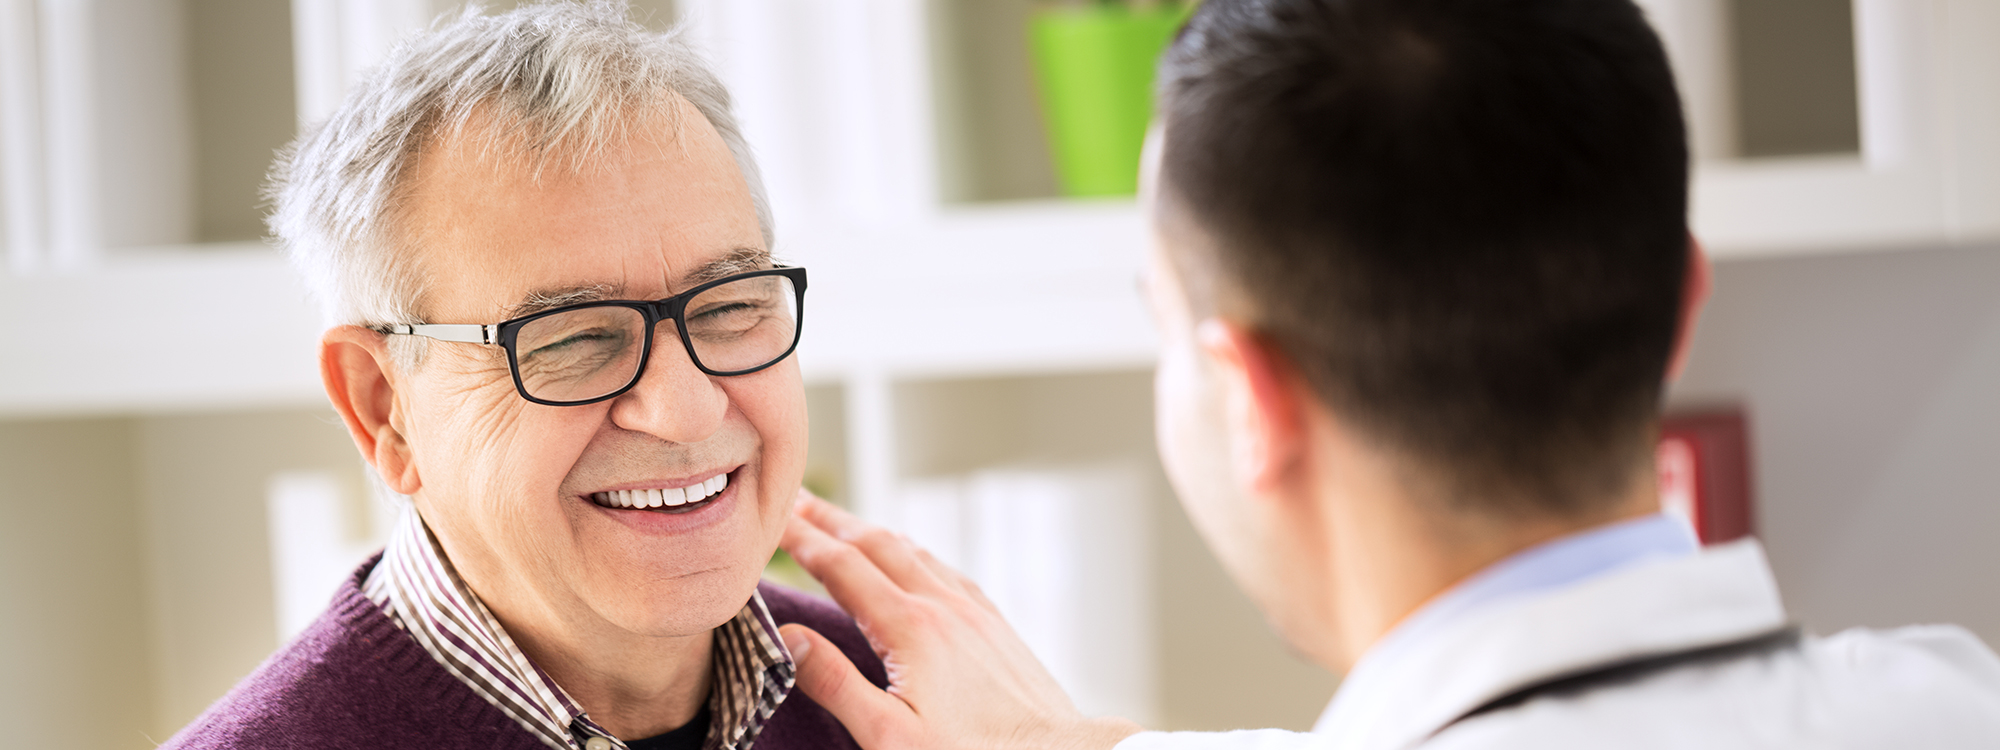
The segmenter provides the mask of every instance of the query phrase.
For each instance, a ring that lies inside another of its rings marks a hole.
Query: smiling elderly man
[[[758,175],[717,79],[674,37],[644,33],[612,5],[549,4],[492,17],[467,16],[404,44],[322,126],[303,135],[275,167],[273,228],[339,324],[324,335],[321,366],[327,391],[361,453],[388,488],[410,498],[410,510],[382,556],[354,573],[324,616],[168,744],[176,748],[709,748],[853,747],[847,733],[811,700],[791,692],[794,667],[775,630],[790,621],[843,635],[843,647],[885,684],[880,665],[846,616],[825,602],[759,583],[800,487],[807,425],[796,347],[806,271],[772,263],[771,222]]]

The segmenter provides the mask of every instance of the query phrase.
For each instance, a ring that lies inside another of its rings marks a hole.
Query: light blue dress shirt
[[[1356,709],[1366,713],[1370,696],[1379,694],[1368,685],[1379,675],[1394,674],[1404,654],[1420,650],[1439,628],[1474,611],[1513,599],[1579,583],[1632,565],[1695,554],[1700,544],[1684,519],[1664,514],[1656,514],[1578,532],[1520,551],[1472,575],[1417,610],[1369,649],[1343,680],[1340,688],[1314,729],[1324,731],[1334,715]]]

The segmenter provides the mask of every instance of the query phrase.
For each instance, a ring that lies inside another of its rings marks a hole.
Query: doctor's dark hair
[[[1202,239],[1172,251],[1195,310],[1245,322],[1282,349],[1332,411],[1366,438],[1406,459],[1418,486],[1458,510],[1514,517],[1588,514],[1624,492],[1650,463],[1659,401],[1675,337],[1687,254],[1688,154],[1680,104],[1662,45],[1631,0],[1206,0],[1161,60],[1157,99],[1164,137],[1159,184],[1164,213],[1185,217]]]

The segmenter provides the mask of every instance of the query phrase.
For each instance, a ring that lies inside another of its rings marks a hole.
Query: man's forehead
[[[681,118],[652,118],[653,135],[634,134],[587,164],[562,166],[536,174],[531,164],[480,158],[476,143],[449,143],[426,157],[412,181],[406,210],[408,246],[422,248],[418,262],[430,277],[425,304],[430,316],[457,319],[485,318],[498,314],[507,319],[567,304],[604,299],[659,299],[709,280],[771,265],[752,197],[727,146],[698,111]]]
[[[506,310],[510,319],[566,305],[613,299],[648,299],[662,295],[681,292],[707,282],[746,272],[771,268],[774,263],[768,250],[760,247],[737,247],[684,269],[678,269],[677,278],[666,279],[666,290],[660,290],[657,280],[623,279],[588,279],[557,282],[531,288]]]

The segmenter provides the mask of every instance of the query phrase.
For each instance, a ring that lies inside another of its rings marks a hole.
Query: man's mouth
[[[681,487],[668,487],[609,491],[593,493],[588,497],[594,504],[607,508],[623,510],[648,510],[666,513],[686,513],[704,507],[721,494],[729,485],[729,473],[722,473],[703,481]]]

